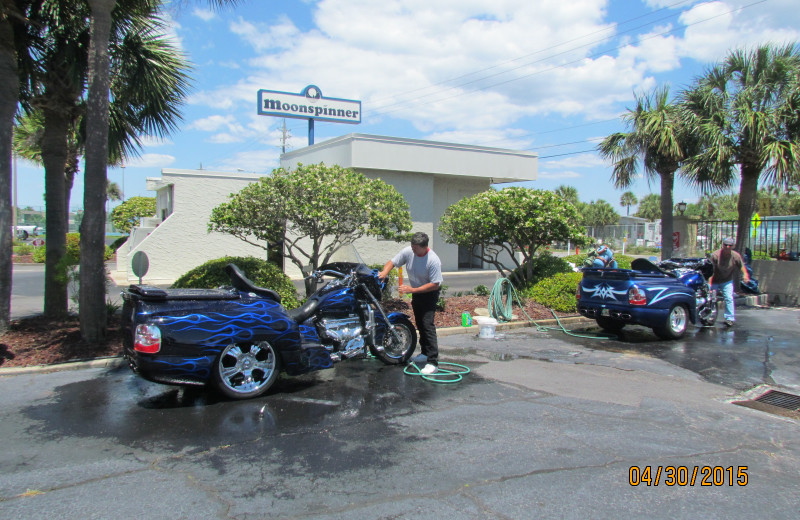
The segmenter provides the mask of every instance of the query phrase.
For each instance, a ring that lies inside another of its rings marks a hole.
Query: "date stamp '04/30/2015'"
[[[630,466],[629,471],[629,485],[634,486],[644,485],[649,486],[656,486],[660,485],[673,486],[746,486],[748,482],[748,466],[641,466]]]

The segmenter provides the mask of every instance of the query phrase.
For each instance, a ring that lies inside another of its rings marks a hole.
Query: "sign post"
[[[321,90],[316,85],[309,85],[299,94],[267,90],[258,90],[258,114],[286,118],[308,119],[308,142],[309,146],[314,144],[314,120],[342,123],[361,124],[361,101],[323,97]]]

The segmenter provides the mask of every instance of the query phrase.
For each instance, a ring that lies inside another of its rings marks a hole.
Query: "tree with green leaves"
[[[655,221],[661,219],[661,197],[657,194],[651,193],[642,198],[639,202],[639,205],[637,211],[634,215],[636,217],[643,218],[649,221]]]
[[[30,67],[33,63],[28,52],[30,44],[27,38],[27,29],[29,22],[26,11],[33,2],[22,0],[1,0],[0,5],[0,230],[10,230],[13,224],[12,219],[12,139],[14,120],[20,102],[24,102],[26,94]],[[12,242],[13,238],[9,232],[1,232],[0,237],[0,333],[4,333],[9,324],[12,283]]]
[[[538,250],[554,241],[571,241],[579,245],[586,244],[586,238],[577,209],[563,197],[553,192],[520,187],[509,187],[498,191],[491,189],[461,200],[447,208],[443,215],[438,229],[447,242],[472,249],[480,245],[482,260],[494,266],[502,276],[506,277],[516,268],[531,261]],[[522,261],[518,261],[516,253],[521,253]]]
[[[284,255],[303,271],[308,265],[312,271],[328,262],[335,251],[341,246],[352,242],[363,236],[371,236],[398,241],[407,240],[412,224],[408,205],[401,193],[381,179],[371,179],[353,170],[335,166],[301,164],[294,170],[276,169],[272,173],[229,197],[228,201],[212,209],[208,230],[230,234],[246,242],[268,250],[271,244],[282,242]],[[306,291],[309,296],[314,288],[307,282]]]
[[[625,191],[627,192],[623,193],[620,199],[620,204],[622,207],[626,207],[626,216],[630,216],[630,207],[637,204],[638,200],[634,193],[630,191]]]
[[[31,74],[30,100],[15,134],[15,149],[20,155],[43,164],[45,171],[48,240],[45,276],[45,316],[60,316],[67,312],[67,290],[60,268],[66,240],[67,208],[74,176],[77,172],[80,157],[85,152],[86,138],[81,130],[86,110],[83,94],[88,74],[89,7],[83,2],[60,2],[46,0],[29,14],[38,22],[30,25],[30,39],[37,44],[30,54],[37,59]],[[107,147],[111,165],[138,153],[142,135],[165,135],[174,128],[179,117],[177,110],[186,94],[188,65],[173,44],[166,39],[164,22],[157,17],[159,1],[133,6],[132,1],[128,8],[115,11],[110,50],[114,79],[110,88],[114,100],[110,105],[111,130]],[[103,180],[103,205],[107,199],[107,186]]]
[[[725,187],[732,186],[740,178],[738,209],[738,231],[735,248],[741,251],[747,244],[751,219],[757,208],[757,192],[759,184],[776,185],[786,188],[796,184],[800,178],[800,70],[800,49],[796,43],[779,46],[767,44],[748,50],[736,50],[705,72],[683,96],[691,126],[695,128],[702,145],[698,153],[686,163],[686,171],[697,184],[708,178]]]
[[[564,185],[560,185],[553,191],[558,195],[564,199],[577,207],[579,203],[579,199],[578,192],[577,188],[570,186]]]
[[[648,182],[660,178],[662,236],[671,236],[673,231],[673,195],[675,176],[681,165],[694,152],[693,137],[686,124],[681,107],[670,100],[668,86],[652,90],[648,95],[636,96],[636,107],[628,110],[622,118],[624,124],[630,129],[626,132],[617,132],[605,138],[598,147],[600,154],[614,163],[611,178],[618,189],[630,187],[638,176],[641,167]],[[668,259],[672,254],[672,241],[664,241],[662,245],[662,259]]]
[[[584,209],[583,214],[583,221],[584,225],[594,228],[596,234],[597,230],[609,225],[616,225],[619,221],[619,215],[615,210],[613,206],[604,200],[601,199],[588,203]]]
[[[82,338],[89,342],[97,342],[105,336],[106,321],[105,314],[105,292],[99,288],[106,275],[103,257],[105,246],[105,190],[108,162],[108,145],[110,132],[109,102],[112,73],[110,47],[114,24],[114,15],[124,7],[145,7],[161,0],[87,0],[91,10],[91,28],[89,48],[89,71],[87,105],[84,204],[85,215],[81,236],[81,256],[80,279],[81,286],[91,290],[82,290],[80,296],[80,322]],[[209,4],[216,6],[233,5],[238,0],[208,0]]]
[[[138,224],[140,218],[154,216],[156,211],[156,199],[153,197],[131,197],[113,209],[110,215],[110,219],[116,228],[123,233],[130,234],[132,228]]]

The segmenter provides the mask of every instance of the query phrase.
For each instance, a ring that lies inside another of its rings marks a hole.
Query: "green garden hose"
[[[552,330],[559,331],[571,336],[575,337],[591,339],[618,339],[617,335],[610,333],[601,332],[589,334],[576,334],[566,329],[561,323],[558,317],[552,309],[548,308],[558,324],[558,327],[548,327],[539,324],[535,321],[526,313],[516,290],[511,282],[506,278],[500,278],[495,283],[490,293],[488,304],[488,308],[491,316],[495,318],[499,322],[509,322],[512,318],[512,308],[513,300],[516,300],[519,305],[520,309],[527,319],[536,326],[537,331],[543,332]]]
[[[470,373],[470,369],[463,365],[452,363],[440,362],[436,373],[429,375],[422,374],[420,369],[414,362],[407,364],[403,371],[406,375],[418,376],[425,380],[436,383],[443,384],[450,384],[460,382],[465,375]],[[444,366],[453,367],[455,368],[444,368]]]

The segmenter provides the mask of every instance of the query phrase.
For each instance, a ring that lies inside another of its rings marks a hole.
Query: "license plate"
[[[609,316],[610,314],[610,313],[609,309],[605,308],[601,310],[601,316]]]

